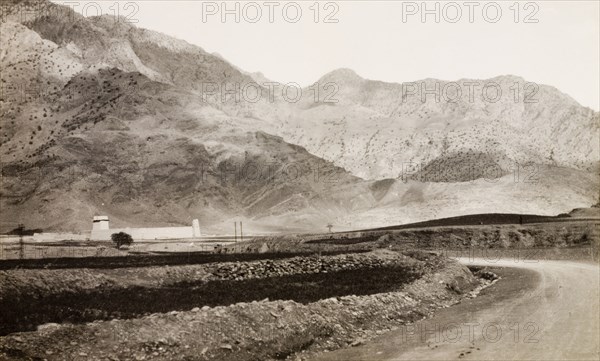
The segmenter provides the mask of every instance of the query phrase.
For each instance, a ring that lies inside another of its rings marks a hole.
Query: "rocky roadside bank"
[[[39,299],[61,293],[77,293],[100,289],[104,290],[125,288],[134,286],[147,287],[161,287],[186,282],[229,280],[244,280],[303,274],[335,272],[345,270],[370,269],[400,264],[418,268],[434,267],[436,265],[417,261],[400,253],[393,252],[385,253],[370,252],[368,253],[346,254],[331,256],[302,256],[285,259],[244,262],[230,262],[177,266],[142,267],[114,269],[58,269],[48,270],[20,269],[0,272],[0,302],[5,301],[18,302],[22,300]]]
[[[292,301],[257,301],[226,306],[194,308],[190,311],[162,313],[129,320],[97,321],[80,325],[47,325],[34,332],[14,334],[0,338],[0,355],[10,360],[34,359],[63,360],[232,360],[302,359],[305,354],[359,344],[382,332],[428,316],[438,308],[447,307],[459,301],[480,285],[479,280],[467,269],[454,261],[430,255],[420,254],[409,257],[392,252],[379,251],[368,255],[384,262],[401,259],[425,271],[421,277],[396,291],[368,295],[335,297],[304,304]]]

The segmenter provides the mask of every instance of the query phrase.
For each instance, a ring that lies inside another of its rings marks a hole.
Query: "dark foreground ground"
[[[43,297],[33,291],[18,295],[6,294],[0,302],[0,336],[14,332],[35,330],[38,325],[52,322],[57,323],[69,322],[75,324],[103,320],[136,318],[154,313],[164,313],[175,310],[190,310],[196,307],[204,307],[227,306],[234,303],[258,301],[265,299],[276,300],[293,300],[302,304],[306,304],[327,298],[349,295],[368,295],[393,291],[417,279],[424,274],[425,270],[410,264],[394,263],[379,263],[371,267],[367,264],[354,267],[332,269],[325,266],[328,258],[295,257],[290,262],[303,262],[305,267],[308,262],[323,262],[316,273],[303,272],[297,273],[285,272],[277,273],[270,277],[242,277],[238,280],[233,280],[228,277],[220,277],[218,269],[213,272],[217,277],[179,280],[173,283],[157,283],[153,285],[123,285],[117,288],[115,284],[103,284],[77,292],[58,288],[53,292],[46,292]],[[252,263],[257,275],[261,273],[260,263]],[[137,277],[148,277],[143,268],[138,270]]]
[[[309,354],[359,343],[403,323],[416,321],[469,296],[471,291],[490,281],[476,278],[466,267],[444,257],[425,252],[402,253],[378,249],[374,252],[333,256],[297,257],[289,259],[218,263],[169,267],[155,267],[109,270],[93,269],[21,270],[4,271],[0,294],[2,298],[4,333],[11,333],[0,338],[0,358],[15,360],[30,359],[67,360],[258,360],[281,359],[303,352]]]

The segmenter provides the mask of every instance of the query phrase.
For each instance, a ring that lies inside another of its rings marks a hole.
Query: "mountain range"
[[[275,86],[263,74],[246,72],[219,56],[187,42],[128,24],[123,18],[108,16],[84,17],[63,6],[46,1],[13,1],[4,10],[0,31],[1,98],[0,102],[1,232],[23,223],[30,228],[66,231],[90,229],[92,215],[109,215],[114,226],[168,225],[187,224],[197,217],[207,232],[229,232],[233,220],[243,220],[248,233],[285,231],[304,232],[324,231],[330,222],[336,230],[357,229],[480,212],[509,212],[555,214],[598,202],[600,115],[555,88],[508,75],[485,80],[461,79],[454,82],[428,79],[399,84],[365,79],[348,69],[333,70],[306,88]],[[35,10],[23,17],[24,6],[35,6]]]

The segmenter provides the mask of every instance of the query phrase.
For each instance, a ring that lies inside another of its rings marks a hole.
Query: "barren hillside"
[[[42,7],[24,19],[8,7],[0,27],[0,62],[3,91],[0,100],[0,131],[2,231],[14,228],[20,221],[30,228],[53,230],[87,230],[94,214],[109,214],[115,225],[188,224],[192,218],[200,218],[203,229],[219,232],[231,228],[232,218],[247,220],[249,232],[324,230],[327,223],[333,222],[336,230],[380,226],[472,213],[509,212],[556,214],[598,202],[599,114],[582,106],[556,89],[542,84],[538,88],[515,76],[503,76],[483,81],[472,88],[473,98],[465,87],[460,95],[447,91],[439,102],[430,94],[424,100],[413,88],[408,94],[403,85],[363,79],[351,70],[341,68],[320,78],[317,100],[311,88],[302,89],[302,99],[296,103],[284,100],[279,89],[270,100],[267,88],[259,87],[262,97],[258,102],[204,96],[207,82],[226,87],[267,80],[260,74],[250,74],[195,45],[152,31],[139,28],[109,16],[85,17],[44,0],[23,2]],[[497,84],[503,95],[495,102],[480,99],[485,82]],[[447,83],[429,79],[416,85],[447,88]]]

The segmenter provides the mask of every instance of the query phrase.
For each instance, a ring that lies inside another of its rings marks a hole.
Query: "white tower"
[[[200,227],[198,219],[194,219],[192,223],[193,232],[193,236],[196,237],[201,237],[201,234]]]
[[[109,228],[109,220],[108,216],[94,216],[93,219],[93,224],[92,231],[99,230],[108,230]]]

